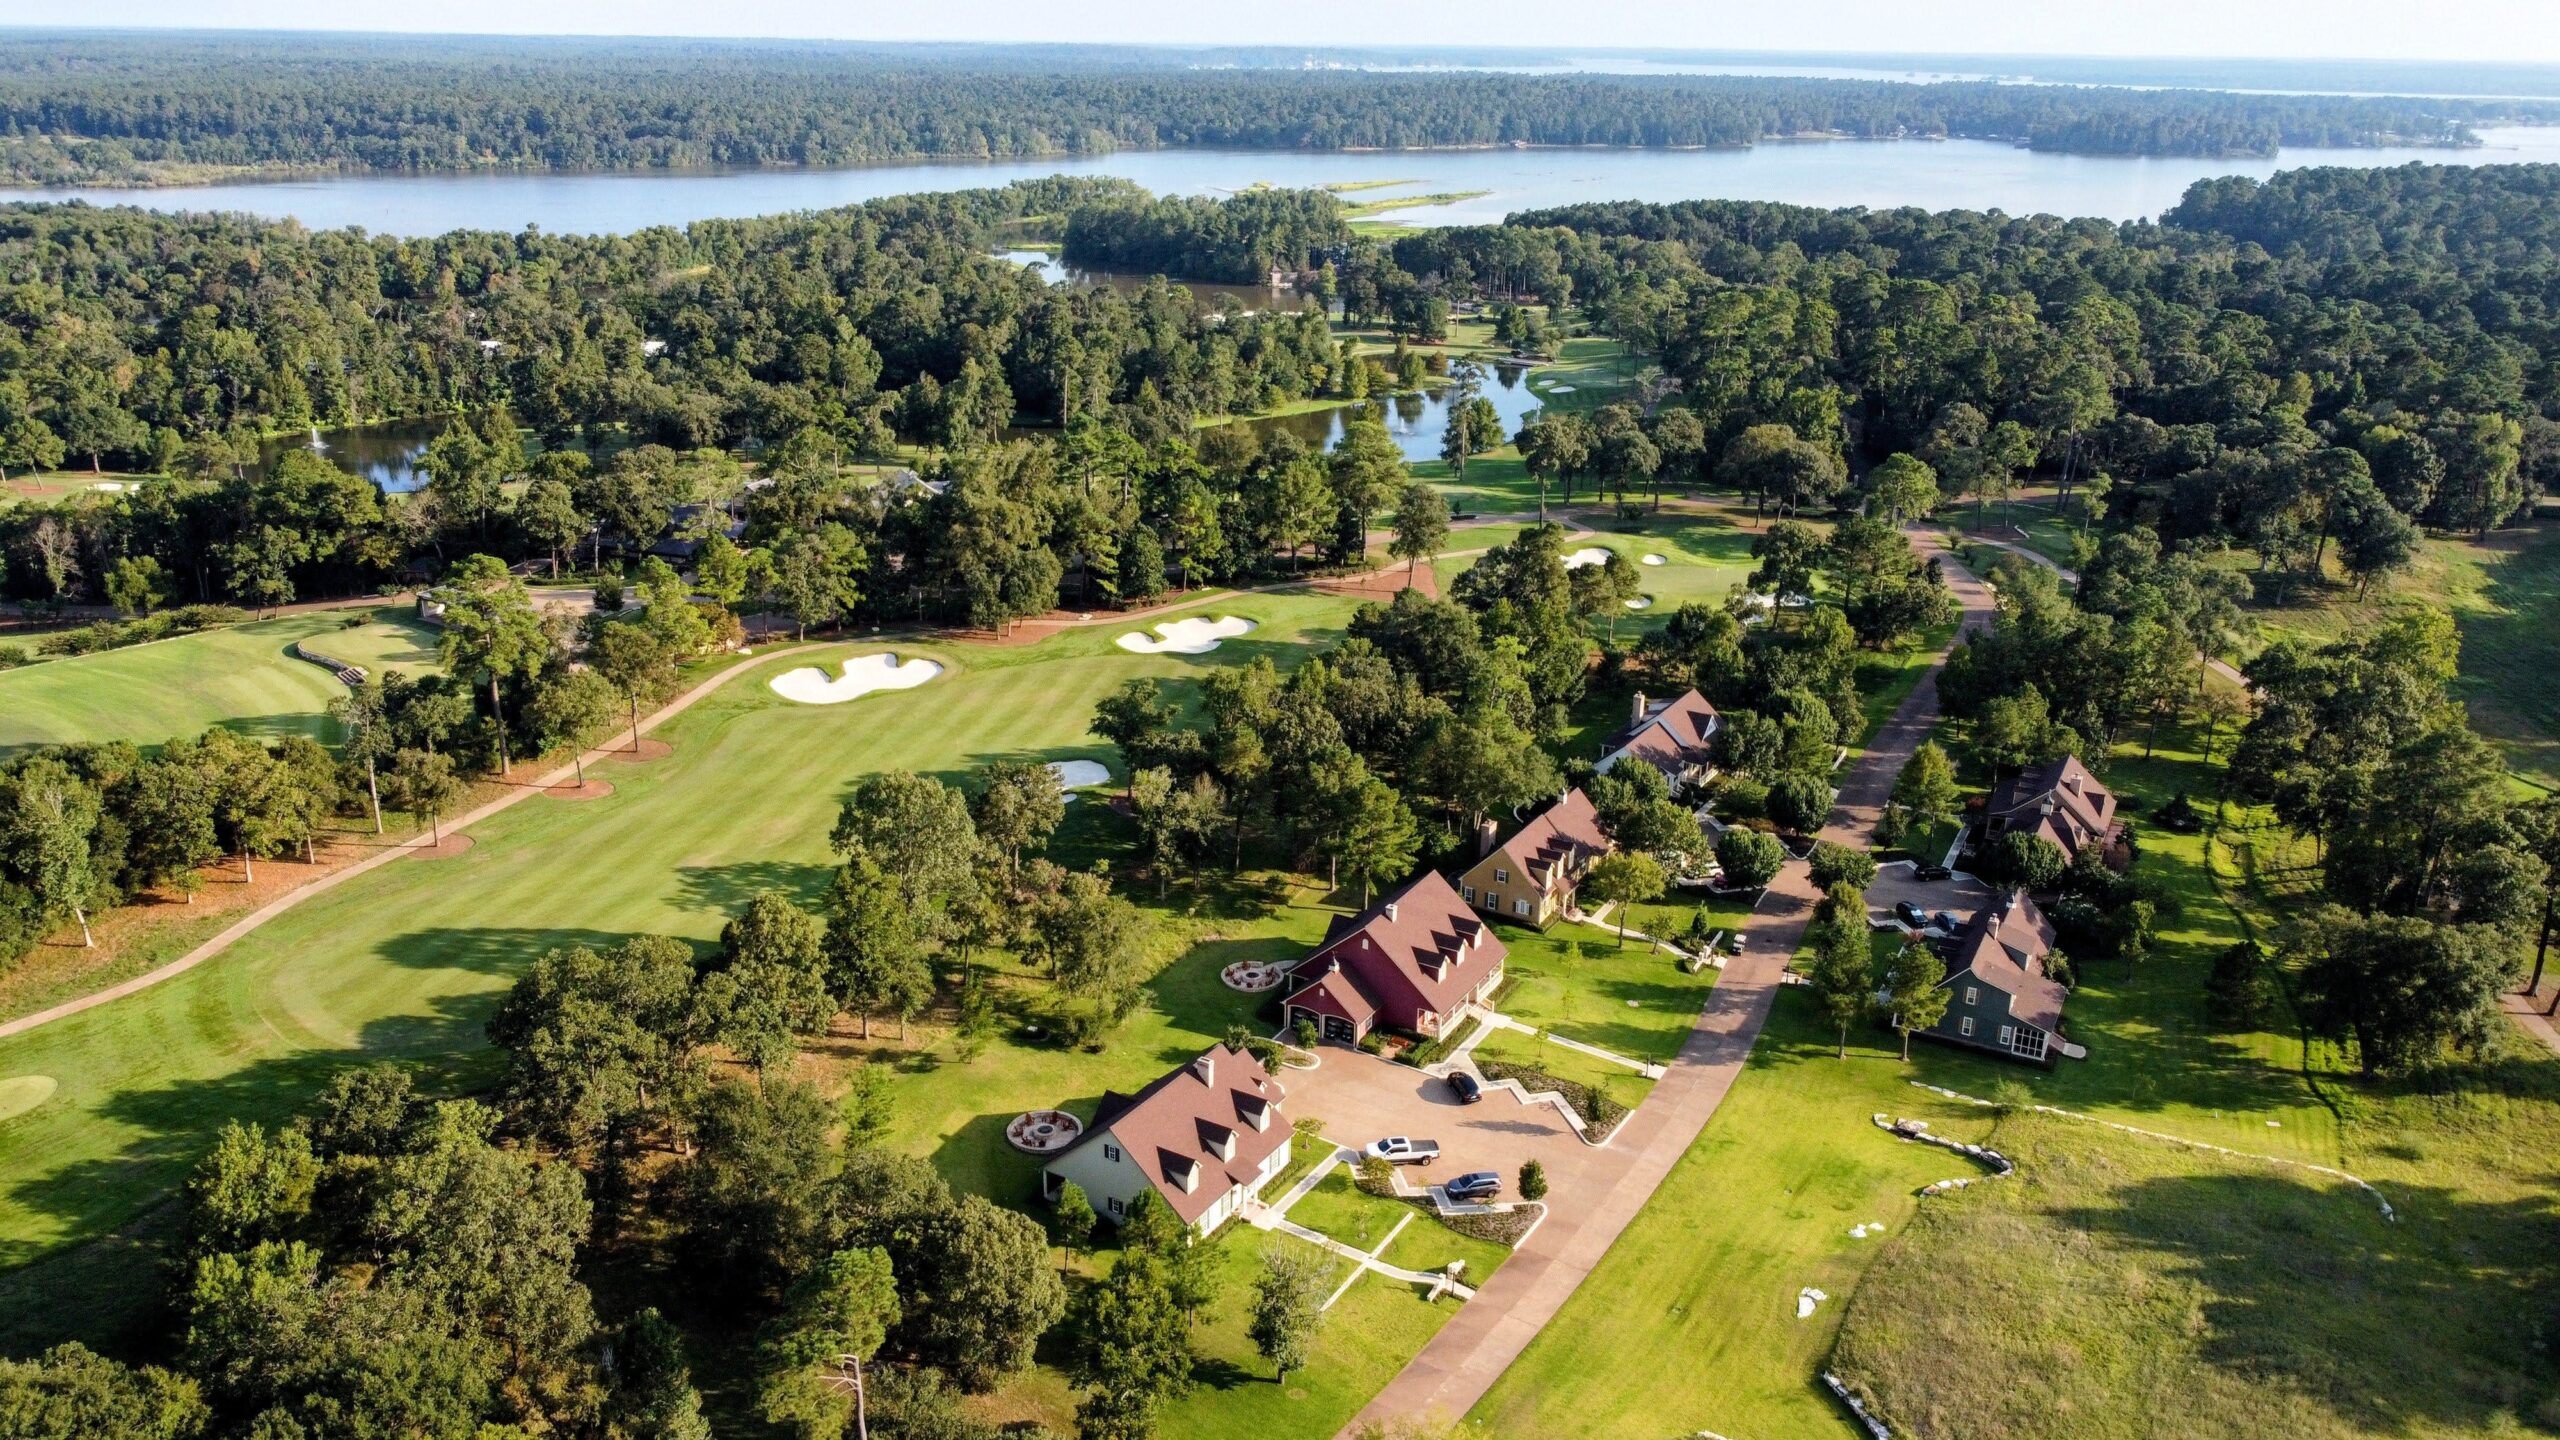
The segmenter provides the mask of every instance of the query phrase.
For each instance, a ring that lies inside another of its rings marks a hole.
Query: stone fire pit
[[[1230,988],[1245,993],[1260,993],[1278,987],[1286,977],[1285,967],[1251,962],[1236,962],[1223,967],[1221,974],[1222,981]]]
[[[1053,1154],[1073,1144],[1082,1134],[1083,1124],[1072,1115],[1061,1110],[1034,1110],[1018,1116],[1007,1125],[1006,1132],[1008,1143],[1018,1150],[1035,1155]]]

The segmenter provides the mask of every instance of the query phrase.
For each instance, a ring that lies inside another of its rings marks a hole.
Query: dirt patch
[[[607,781],[591,778],[581,783],[575,781],[565,782],[547,788],[545,793],[552,798],[574,801],[581,801],[602,799],[614,793],[614,787]]]
[[[1389,601],[1403,589],[1412,588],[1433,599],[1439,598],[1437,575],[1431,568],[1413,567],[1408,579],[1408,568],[1399,564],[1377,570],[1319,577],[1310,582],[1310,587],[1320,593],[1361,597]]]
[[[673,748],[668,742],[644,736],[639,742],[638,748],[616,748],[606,752],[603,758],[626,763],[641,763],[665,758],[673,753]]]
[[[474,843],[469,835],[450,831],[444,835],[439,843],[414,847],[410,853],[415,858],[423,860],[442,860],[456,858],[470,850]]]

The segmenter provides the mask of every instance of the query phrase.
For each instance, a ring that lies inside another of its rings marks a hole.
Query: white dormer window
[[[1964,990],[1964,1005],[1972,1006],[1978,1003],[1979,997],[1978,987],[1969,985]]]

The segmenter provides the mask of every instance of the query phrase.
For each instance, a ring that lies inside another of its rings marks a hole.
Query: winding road
[[[1676,1059],[1573,1198],[1551,1207],[1549,1216],[1421,1351],[1339,1434],[1339,1440],[1400,1420],[1463,1417],[1558,1313],[1702,1132],[1742,1071],[1819,899],[1803,860],[1783,868],[1741,930],[1743,952],[1726,967]],[[1846,773],[1822,838],[1864,847],[1906,761],[1939,721],[1937,680],[1947,654],[1944,650]],[[1994,612],[1991,591],[1947,550],[1939,534],[1914,529],[1906,532],[1923,558],[1939,558],[1963,612],[1959,636],[1988,628]]]

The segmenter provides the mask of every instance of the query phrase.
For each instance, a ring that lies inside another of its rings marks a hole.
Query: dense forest
[[[22,34],[0,42],[0,180],[145,183],[211,167],[434,171],[850,164],[909,157],[1030,157],[1173,146],[1316,149],[1505,145],[1712,146],[1804,134],[1990,137],[2091,154],[2269,155],[2281,145],[2464,144],[2482,121],[2560,119],[2560,102],[2345,97],[1725,76],[1606,76],[1176,68],[1073,53],[1060,73],[1031,72],[993,52],[715,42],[74,35]]]

